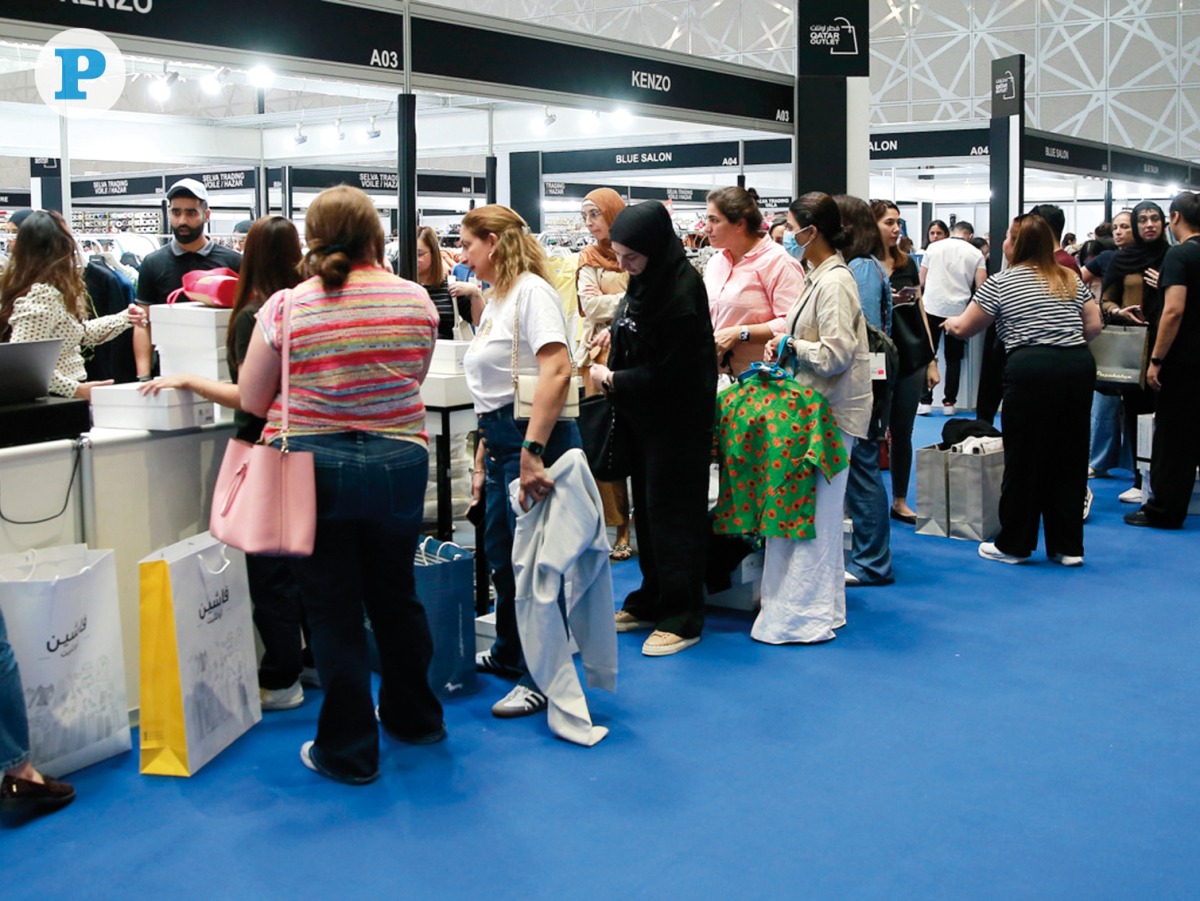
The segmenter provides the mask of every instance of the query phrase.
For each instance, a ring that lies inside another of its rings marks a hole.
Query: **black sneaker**
[[[524,675],[524,671],[515,667],[503,663],[493,656],[490,651],[482,651],[477,653],[475,660],[477,672],[499,676],[505,678],[518,679]]]

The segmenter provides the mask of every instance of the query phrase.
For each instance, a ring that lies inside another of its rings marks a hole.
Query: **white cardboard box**
[[[496,634],[495,613],[491,612],[476,617],[476,652],[491,650]]]
[[[93,424],[98,428],[169,431],[199,427],[214,422],[214,405],[183,389],[164,388],[158,395],[142,396],[136,383],[94,387],[91,397]]]
[[[225,348],[227,331],[231,313],[229,308],[214,308],[198,302],[189,301],[175,304],[156,304],[149,307],[152,343],[158,347],[205,348]]]
[[[159,348],[160,373],[165,376],[171,375],[196,374],[216,381],[231,382],[227,359],[225,346],[209,348],[187,348],[173,345]]]
[[[473,403],[466,381],[465,375],[460,374],[452,375],[435,373],[431,372],[426,378],[421,388],[422,401],[427,407],[442,408],[454,406],[469,405]]]
[[[463,373],[463,357],[472,342],[466,341],[439,339],[435,345],[430,368],[430,373],[437,374],[453,375]]]

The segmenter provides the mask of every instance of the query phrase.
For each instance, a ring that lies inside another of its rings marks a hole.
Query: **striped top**
[[[976,292],[974,300],[988,314],[996,317],[997,334],[1008,352],[1022,346],[1053,346],[1064,347],[1084,345],[1082,313],[1083,304],[1093,299],[1088,287],[1076,279],[1076,294],[1070,300],[1050,295],[1047,284],[1028,266],[1018,265],[991,276]]]
[[[344,287],[336,293],[326,295],[319,278],[312,278],[293,288],[291,345],[289,426],[291,435],[361,431],[428,444],[419,379],[433,350],[439,314],[423,288],[380,268],[365,266],[353,269]],[[278,351],[282,345],[282,312],[286,291],[273,294],[256,316],[267,343]],[[269,411],[263,437],[268,442],[278,435],[281,425],[281,396],[277,396]]]

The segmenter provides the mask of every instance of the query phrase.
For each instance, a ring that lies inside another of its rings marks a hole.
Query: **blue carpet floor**
[[[302,768],[297,749],[313,735],[320,693],[296,711],[272,714],[192,779],[139,777],[134,754],[74,774],[80,798],[64,813],[0,832],[1,898],[401,898],[1180,898],[1200,896],[1200,760],[1197,519],[1175,534],[1132,529],[1119,522],[1127,478],[1091,482],[1096,495],[1083,569],[1069,570],[1043,561],[1014,568],[980,560],[974,543],[916,536],[910,526],[894,525],[895,586],[850,590],[848,627],[829,645],[769,648],[748,639],[749,616],[712,613],[700,645],[674,658],[649,659],[637,653],[644,635],[619,635],[621,670],[618,694],[589,693],[593,714],[612,734],[591,750],[553,739],[542,716],[499,722],[488,710],[509,684],[485,676],[480,694],[447,705],[448,741],[421,749],[384,740],[383,779],[360,789],[329,782]],[[618,595],[637,584],[636,560],[615,567]],[[919,420],[917,444],[933,442],[943,419]]]

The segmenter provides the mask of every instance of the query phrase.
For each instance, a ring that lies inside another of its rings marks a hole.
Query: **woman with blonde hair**
[[[428,441],[420,387],[430,364],[438,322],[437,312],[423,287],[395,276],[384,264],[385,239],[377,211],[364,191],[343,185],[321,192],[308,209],[305,222],[308,280],[273,295],[256,314],[258,327],[238,376],[242,409],[267,419],[262,438],[271,444],[280,440],[282,411],[280,392],[285,312],[290,318],[288,446],[315,454],[317,525],[313,554],[293,562],[312,636],[312,647],[324,695],[315,740],[304,743],[299,754],[305,766],[330,779],[353,784],[372,782],[379,774],[379,725],[399,740],[422,745],[439,741],[446,735],[441,705],[426,681],[433,645],[425,612],[415,593],[414,558],[421,526],[428,471]],[[380,654],[381,680],[377,707],[372,699],[364,613],[370,617]]]
[[[595,343],[596,336],[611,326],[629,282],[629,274],[622,270],[610,238],[610,230],[614,220],[627,207],[620,195],[610,188],[599,188],[587,194],[582,204],[581,214],[585,227],[597,242],[584,248],[579,255],[577,279],[580,312],[584,319],[584,327],[576,357],[587,395],[598,392],[587,373],[592,362],[603,365],[608,361],[610,346],[607,342]],[[631,558],[629,497],[626,481],[599,482],[598,486],[604,505],[606,526],[614,526],[617,532],[610,558],[619,561]]]
[[[515,585],[512,557],[515,517],[508,495],[508,484],[519,479],[519,502],[525,509],[546,498],[555,487],[546,470],[568,449],[582,447],[576,422],[559,418],[572,386],[569,341],[560,297],[550,283],[546,254],[518,213],[502,205],[487,205],[469,212],[462,221],[461,238],[465,260],[479,278],[491,285],[474,339],[463,361],[479,424],[476,460],[471,482],[474,504],[485,494],[485,551],[496,593],[496,639],[491,649],[477,655],[478,671],[518,679],[518,684],[492,708],[495,716],[505,718],[530,715],[546,708],[547,700],[527,672],[516,622]],[[529,420],[514,417],[514,327],[517,335],[516,370],[539,375]]]
[[[82,262],[73,235],[59,212],[38,210],[25,217],[11,246],[12,256],[0,279],[0,342],[18,343],[62,338],[62,345],[49,387],[51,395],[90,399],[93,386],[112,384],[110,380],[89,383],[81,348],[106,343],[134,325],[145,327],[147,312],[135,303],[122,312],[95,319],[89,319],[90,300],[83,278]]]
[[[1083,564],[1083,518],[1087,479],[1091,397],[1095,382],[1095,362],[1086,345],[1103,328],[1099,309],[1088,288],[1075,273],[1056,263],[1054,234],[1041,216],[1030,214],[1015,219],[1003,247],[1010,267],[986,280],[962,314],[947,319],[942,327],[959,338],[968,338],[984,330],[994,321],[1006,351],[1003,407],[1005,469],[999,509],[1001,528],[995,540],[979,544],[980,557],[1013,565],[1026,562],[1038,545],[1039,520],[1044,530],[1046,557],[1067,567]]]

